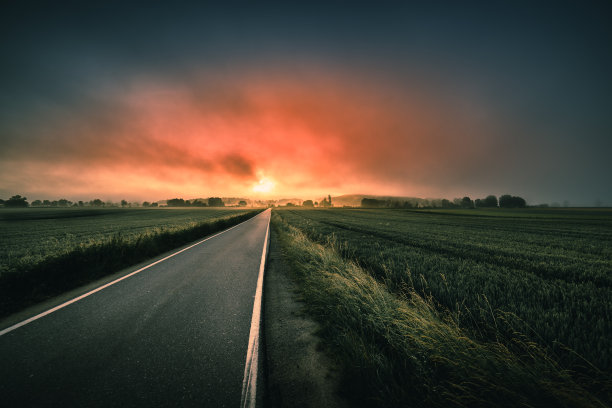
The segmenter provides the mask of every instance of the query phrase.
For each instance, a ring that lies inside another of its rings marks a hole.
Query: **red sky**
[[[4,184],[12,190],[20,191],[19,186],[27,186],[29,194],[38,197],[82,197],[103,196],[116,199],[160,199],[176,196],[188,198],[209,196],[296,197],[315,198],[325,194],[355,193],[439,196],[462,192],[452,188],[452,181],[470,168],[471,161],[481,160],[483,150],[491,149],[491,139],[487,137],[487,117],[482,108],[457,101],[450,95],[437,99],[422,89],[397,89],[396,85],[382,81],[370,83],[366,77],[316,68],[290,76],[270,69],[221,75],[212,73],[194,75],[177,80],[137,79],[122,87],[97,89],[93,106],[72,110],[58,109],[20,130],[23,135],[7,145],[10,156],[1,162]],[[254,186],[263,182],[271,191],[257,191]],[[447,186],[440,186],[441,174],[446,174]],[[18,165],[21,170],[12,174],[7,170]]]
[[[19,193],[31,199],[102,199],[140,201],[217,196],[318,199],[328,194],[371,194],[445,198],[510,194],[523,196],[529,204],[565,202],[575,205],[611,204],[612,96],[612,8],[608,2],[547,4],[530,2],[396,2],[385,4],[370,2],[285,2],[276,4],[197,2],[121,2],[112,0],[60,6],[53,2],[9,2],[0,14],[0,199]],[[257,184],[270,191],[252,191]]]

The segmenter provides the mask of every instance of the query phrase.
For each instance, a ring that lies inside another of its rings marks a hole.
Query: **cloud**
[[[491,147],[487,118],[477,109],[463,106],[451,97],[427,94],[426,90],[407,86],[398,87],[384,82],[368,83],[365,78],[318,70],[302,74],[298,77],[265,71],[212,75],[161,81],[137,81],[128,89],[100,90],[95,104],[71,109],[55,109],[48,115],[42,115],[30,124],[12,131],[0,156],[0,166],[19,168],[12,175],[4,176],[5,184],[28,186],[28,174],[38,172],[37,178],[52,191],[60,186],[65,187],[74,173],[89,175],[84,181],[73,180],[73,193],[88,194],[89,180],[98,180],[98,189],[119,192],[134,192],[124,176],[130,174],[159,186],[160,193],[166,187],[186,188],[186,194],[199,195],[218,188],[217,194],[234,193],[257,180],[256,173],[262,172],[276,181],[278,194],[312,194],[318,191],[350,192],[359,191],[408,194],[431,183],[450,185],[483,163],[483,153]]]
[[[372,76],[320,69],[286,72],[270,68],[222,73],[211,72],[178,78],[136,79],[127,87],[93,89],[83,106],[48,106],[31,120],[18,122],[18,126],[4,126],[0,165],[2,191],[50,197],[65,195],[85,198],[106,193],[110,198],[155,199],[179,194],[188,197],[248,194],[263,176],[275,181],[274,195],[311,197],[327,193],[367,193],[447,197],[526,192],[535,196],[543,185],[565,188],[549,181],[564,170],[561,161],[571,161],[572,153],[589,149],[566,146],[545,126],[536,138],[529,137],[530,124],[517,124],[471,94],[451,93],[443,87],[385,80]],[[552,168],[544,155],[556,163]],[[582,176],[564,179],[580,181]]]

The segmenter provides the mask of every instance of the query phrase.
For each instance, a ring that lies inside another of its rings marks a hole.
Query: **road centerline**
[[[256,405],[256,392],[258,364],[259,344],[261,313],[261,309],[263,293],[263,281],[268,245],[270,225],[270,219],[268,219],[268,223],[266,231],[260,264],[254,300],[248,347],[243,380],[241,399],[241,407],[246,408],[254,408]]]

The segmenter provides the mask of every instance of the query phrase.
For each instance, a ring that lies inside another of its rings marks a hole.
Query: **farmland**
[[[2,295],[1,314],[6,314],[32,302],[41,300],[67,289],[120,269],[237,223],[251,216],[255,212],[245,209],[116,209],[35,209],[4,209],[0,211],[0,288]]]
[[[386,319],[364,304],[355,307],[355,316],[346,315],[334,323],[324,321],[330,310],[347,309],[346,305],[326,304],[316,291],[310,293],[312,310],[326,310],[318,316],[327,328],[323,333],[336,333],[327,339],[333,346],[351,336],[363,337],[359,342],[362,348],[379,335],[387,340],[374,342],[377,356],[387,353],[391,365],[404,360],[404,368],[390,368],[393,380],[405,375],[405,366],[412,364],[406,356],[424,354],[431,380],[444,390],[440,370],[449,377],[458,364],[473,365],[477,358],[469,358],[459,350],[473,350],[479,344],[487,350],[492,347],[497,350],[485,364],[472,367],[471,373],[494,370],[483,376],[489,378],[484,386],[477,387],[476,393],[492,392],[490,403],[504,394],[500,390],[493,392],[494,381],[489,380],[501,372],[517,369],[513,384],[528,390],[531,384],[542,383],[539,390],[531,390],[544,399],[546,384],[569,389],[575,380],[609,400],[609,372],[612,369],[612,210],[526,209],[526,210],[366,210],[366,209],[298,210],[275,211],[274,225],[281,237],[285,236],[285,251],[291,255],[291,248],[307,240],[306,249],[320,245],[311,258],[296,252],[292,256],[292,266],[303,274],[302,287],[309,288],[322,261],[315,260],[321,251],[332,251],[348,265],[325,271],[321,279],[330,279],[335,270],[343,280],[356,279],[338,272],[344,269],[359,270],[376,282],[371,284],[393,297],[384,302],[400,302],[397,311],[407,307],[420,318],[411,317],[408,322],[391,318],[389,327],[366,327],[369,317],[382,323]],[[387,338],[404,324],[414,328],[414,319],[430,321],[424,334],[438,355],[419,341],[397,354],[409,336],[405,332],[392,341]],[[506,392],[506,404],[561,404],[558,395],[545,402]],[[447,391],[455,396],[452,405],[463,405],[457,401],[467,398],[469,386],[455,383]],[[390,385],[383,399],[394,393],[398,403],[405,403],[407,397]],[[438,324],[458,332],[437,338],[434,329]],[[350,335],[352,329],[342,326],[356,319],[360,328]],[[593,404],[593,402],[565,401],[569,407]],[[336,281],[319,290],[329,291],[340,283]],[[565,385],[562,373],[574,372]],[[485,400],[471,399],[471,404],[486,405]],[[363,277],[351,287],[363,288]],[[429,405],[424,400],[409,400],[410,403]],[[425,384],[426,399],[432,384]],[[493,368],[501,360],[505,369]],[[438,347],[442,343],[449,347],[445,352]],[[468,338],[472,345],[458,344]],[[474,385],[480,380],[472,378],[468,384]],[[378,377],[385,368],[375,368]],[[329,296],[340,297],[343,291]],[[369,303],[373,297],[370,293],[367,298]]]

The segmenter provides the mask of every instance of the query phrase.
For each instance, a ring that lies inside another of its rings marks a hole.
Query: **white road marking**
[[[235,228],[244,223],[253,219],[255,217],[252,217],[236,225],[200,241],[163,258],[113,281],[75,298],[46,311],[25,320],[0,331],[0,336],[1,336],[52,313],[78,301],[104,289],[141,272],[151,267],[185,251],[192,248]]]
[[[269,219],[265,237],[255,294],[249,340],[242,388],[241,405],[242,408],[254,408],[256,405],[256,390],[257,382],[258,360],[259,335],[261,314],[261,310],[263,287],[263,280],[268,244],[270,225]]]

